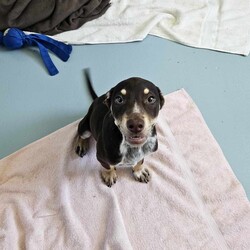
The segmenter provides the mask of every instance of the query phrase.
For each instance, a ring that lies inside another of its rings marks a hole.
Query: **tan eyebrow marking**
[[[147,88],[144,89],[144,94],[148,94],[149,93],[149,89]]]
[[[121,92],[122,95],[126,95],[127,92],[126,89],[122,89]]]

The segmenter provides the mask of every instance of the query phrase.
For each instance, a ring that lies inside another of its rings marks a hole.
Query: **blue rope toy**
[[[25,46],[38,46],[42,59],[48,71],[51,76],[55,75],[59,72],[52,61],[48,53],[48,49],[60,58],[64,62],[68,60],[70,55],[72,51],[72,46],[63,43],[55,40],[45,35],[39,34],[33,34],[27,35],[19,29],[15,28],[8,28],[4,33],[0,32],[0,43],[9,49],[13,50],[18,49]]]

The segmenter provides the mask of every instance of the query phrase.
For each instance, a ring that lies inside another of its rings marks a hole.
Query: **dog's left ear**
[[[158,91],[160,99],[160,108],[162,108],[165,102],[165,100],[161,91],[158,87],[156,87]]]

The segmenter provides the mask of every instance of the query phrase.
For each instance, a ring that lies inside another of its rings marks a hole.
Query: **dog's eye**
[[[115,99],[115,103],[120,104],[121,104],[125,101],[124,100],[122,96],[116,96]]]
[[[153,96],[149,96],[147,99],[147,103],[152,104],[156,101],[156,98]]]

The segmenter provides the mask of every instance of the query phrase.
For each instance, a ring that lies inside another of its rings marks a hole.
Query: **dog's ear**
[[[109,109],[111,105],[111,96],[113,89],[113,88],[105,94],[105,98],[103,102]]]
[[[160,102],[160,108],[162,108],[165,102],[165,100],[161,91],[157,86],[158,94],[159,92]]]
[[[110,92],[107,92],[105,96],[105,98],[103,102],[108,108],[110,108],[111,102],[111,97]]]

